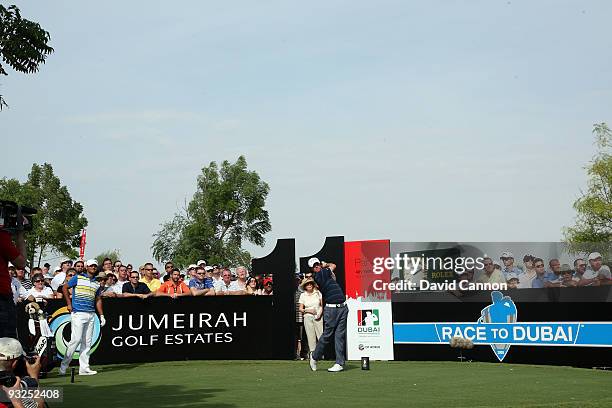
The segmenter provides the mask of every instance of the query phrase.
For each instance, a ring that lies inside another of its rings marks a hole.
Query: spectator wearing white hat
[[[215,292],[213,287],[212,278],[206,276],[206,271],[204,267],[196,267],[195,277],[189,281],[189,288],[193,296],[214,296]]]
[[[514,273],[510,273],[506,276],[508,289],[517,289],[520,282],[519,276]]]
[[[308,342],[309,350],[311,354],[316,348],[316,345],[323,332],[323,324],[322,317],[323,309],[321,293],[316,288],[316,284],[312,278],[306,278],[301,282],[300,286],[304,291],[299,296],[298,303],[300,312],[303,316],[303,322]]]
[[[508,274],[515,274],[518,278],[523,272],[521,269],[514,265],[514,255],[510,251],[506,251],[501,254],[500,259],[503,263],[502,272],[508,282]]]
[[[196,269],[199,267],[203,268],[204,271],[205,266],[196,265],[192,264],[188,268],[187,272],[185,276],[184,281],[186,284],[189,284],[190,280],[195,279],[197,278],[196,273]]]
[[[610,268],[602,263],[602,255],[598,252],[593,252],[588,256],[589,265],[583,275],[579,283],[579,286],[592,286],[607,285],[611,284],[611,273]]]
[[[28,376],[23,378],[16,376],[15,371],[21,359],[26,355],[19,341],[12,338],[4,337],[0,339],[0,371],[6,374],[10,374],[15,376],[15,383],[10,387],[0,386],[0,406],[6,406],[2,402],[9,402],[13,407],[36,406],[42,408],[44,405],[44,400],[40,398],[34,400],[23,398],[9,398],[7,392],[9,389],[18,390],[24,389],[25,384],[29,388],[38,386],[38,380],[41,368],[40,356],[32,363],[25,359],[26,369]],[[34,406],[33,402],[37,403]]]
[[[95,314],[96,308],[100,316],[100,325],[104,326],[106,322],[103,314],[102,301],[100,295],[100,286],[96,280],[97,270],[98,267],[96,259],[91,259],[86,262],[87,273],[82,273],[73,277],[63,287],[64,297],[66,301],[68,311],[71,311],[71,339],[67,347],[66,353],[61,363],[59,370],[60,375],[64,375],[72,359],[74,353],[80,345],[79,351],[80,355],[79,360],[79,375],[93,375],[98,373],[90,368],[89,363],[94,327]],[[68,290],[72,290],[72,295],[71,297]]]

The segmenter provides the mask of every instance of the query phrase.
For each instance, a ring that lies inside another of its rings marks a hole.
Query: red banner
[[[84,260],[84,256],[86,243],[86,229],[83,229],[81,238],[80,249],[80,255],[79,255],[81,260]]]
[[[390,254],[390,240],[370,240],[368,241],[361,241],[345,242],[345,281],[346,293],[349,298],[356,299],[360,297],[364,300],[391,300],[391,295],[389,291],[378,291],[374,289],[374,281],[379,280],[386,283],[390,283],[390,270],[385,268],[382,274],[374,274],[373,270],[374,258],[387,258]]]

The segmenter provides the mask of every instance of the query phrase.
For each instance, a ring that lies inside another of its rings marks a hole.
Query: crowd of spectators
[[[573,261],[573,267],[568,264],[561,264],[558,258],[550,259],[547,263],[541,258],[528,254],[523,257],[523,264],[519,266],[515,264],[514,256],[511,252],[507,251],[501,254],[499,263],[488,257],[483,258],[484,270],[469,270],[460,275],[460,279],[478,283],[506,283],[509,288],[516,289],[562,287],[575,287],[608,285],[612,284],[611,272],[609,266],[605,265],[601,254],[597,252],[590,253],[586,259],[578,258]]]
[[[202,260],[188,266],[184,273],[171,262],[164,264],[164,271],[160,273],[152,263],[146,263],[135,270],[131,264],[124,265],[120,260],[114,262],[106,257],[100,266],[94,259],[88,261],[64,259],[53,271],[47,262],[42,268],[34,267],[29,271],[10,265],[9,270],[12,277],[11,283],[15,304],[25,300],[45,303],[48,299],[60,299],[64,296],[62,288],[73,276],[87,272],[84,267],[94,265],[99,269],[96,278],[100,286],[100,296],[105,297],[135,297],[144,298],[154,296],[180,297],[189,296],[273,295],[273,275],[250,275],[246,267],[240,266],[233,269],[219,265],[208,265]]]

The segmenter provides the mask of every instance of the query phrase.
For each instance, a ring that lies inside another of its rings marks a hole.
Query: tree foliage
[[[120,251],[117,249],[112,249],[114,250],[110,250],[104,251],[96,256],[95,258],[98,263],[98,267],[102,267],[103,261],[104,259],[109,258],[110,258],[113,263],[113,264],[118,260],[120,260]]]
[[[172,261],[178,266],[184,266],[204,257],[209,263],[221,263],[225,265],[249,264],[251,255],[242,248],[243,241],[247,241],[260,246],[264,246],[265,240],[264,235],[271,230],[268,213],[264,207],[270,187],[253,171],[248,171],[246,159],[241,155],[235,163],[223,162],[220,167],[214,162],[203,168],[197,179],[197,187],[194,196],[185,208],[174,216],[172,220],[161,225],[161,229],[154,235],[155,239],[152,248],[155,259],[160,262]]]
[[[27,73],[34,73],[38,71],[39,66],[45,62],[47,56],[54,51],[48,44],[50,37],[49,33],[41,27],[38,23],[22,18],[19,10],[14,4],[6,8],[0,4],[0,52],[1,60],[18,72]],[[1,62],[0,64],[0,75],[8,75]],[[1,94],[0,97],[0,110],[5,106],[7,106]]]
[[[38,265],[41,259],[46,253],[55,252],[73,258],[78,255],[76,248],[80,246],[80,232],[87,224],[87,220],[83,214],[83,208],[81,204],[72,200],[71,196],[66,186],[62,186],[60,180],[54,173],[51,165],[46,163],[42,165],[33,164],[31,171],[26,182],[22,183],[15,179],[0,178],[0,199],[11,200],[35,208],[38,212],[34,217],[34,223],[32,231],[26,234],[28,257],[31,265]]]
[[[593,132],[597,149],[597,153],[586,168],[589,178],[587,191],[583,193],[581,197],[576,200],[573,206],[577,213],[575,225],[566,229],[565,234],[570,249],[575,252],[583,250],[588,251],[598,250],[600,252],[609,254],[612,235],[612,157],[611,153],[612,141],[612,133],[606,123],[601,123],[593,125]]]

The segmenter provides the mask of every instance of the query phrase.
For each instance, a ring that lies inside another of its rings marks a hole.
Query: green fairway
[[[192,407],[205,406],[228,407],[334,407],[349,406],[377,408],[391,406],[469,407],[535,406],[612,407],[612,372],[563,367],[476,363],[432,362],[371,362],[371,371],[362,371],[357,362],[349,363],[346,372],[330,373],[326,371],[332,362],[319,362],[319,371],[311,372],[306,361],[189,361],[122,365],[96,366],[99,375],[75,378],[75,384],[70,384],[69,377],[56,377],[56,373],[43,381],[43,386],[59,386],[64,388],[64,404],[51,402],[50,406],[91,407]]]

